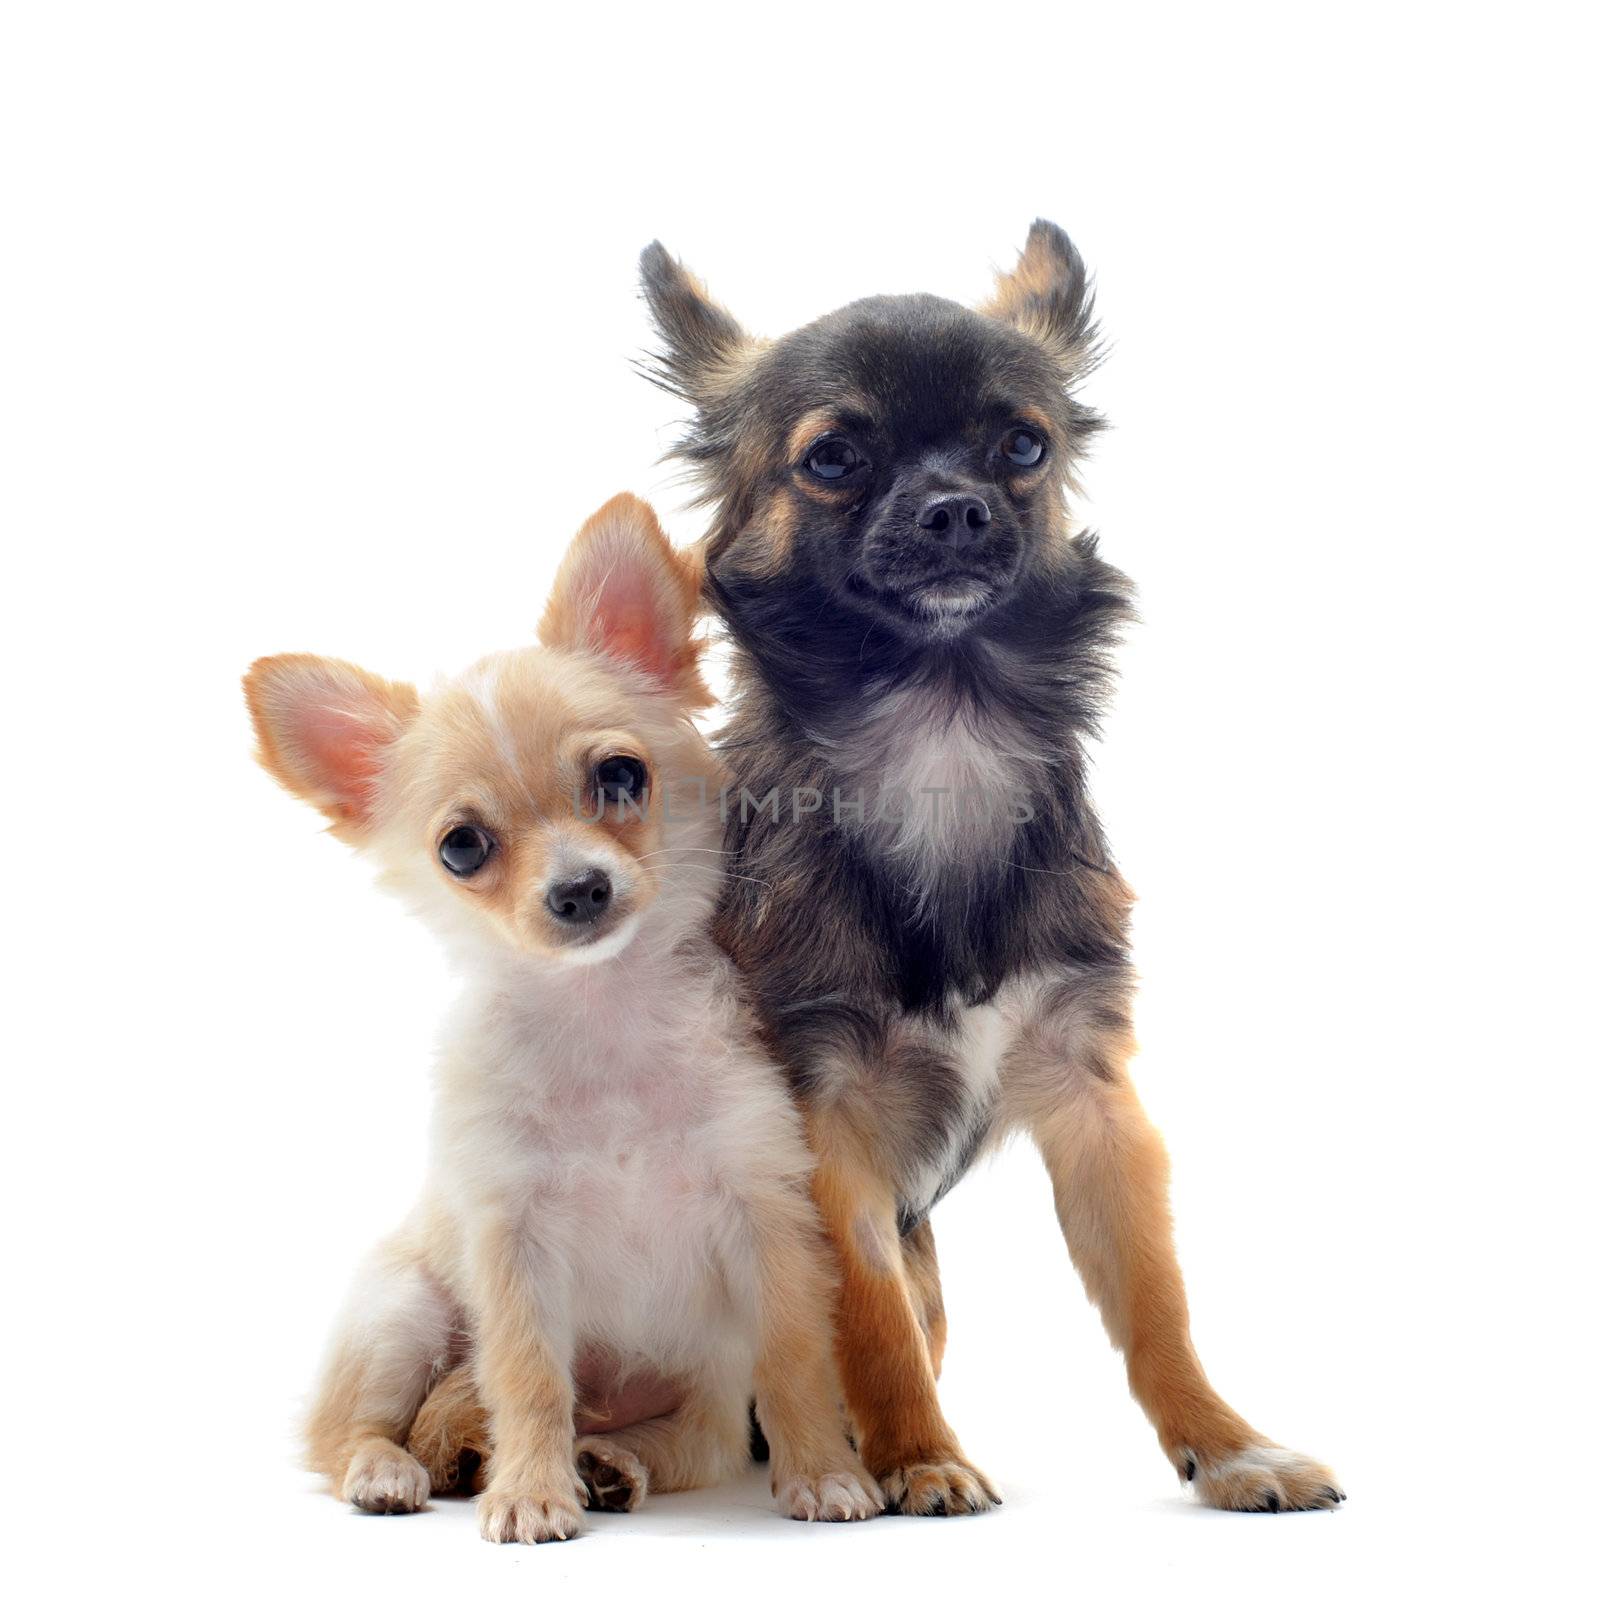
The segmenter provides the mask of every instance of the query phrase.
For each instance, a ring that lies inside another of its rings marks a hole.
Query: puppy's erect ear
[[[565,556],[538,631],[541,642],[549,648],[598,651],[639,670],[692,710],[709,704],[712,698],[698,670],[702,644],[692,636],[702,573],[694,555],[674,551],[650,505],[626,492],[613,498],[585,523]]]
[[[663,345],[647,370],[659,385],[699,406],[716,397],[738,367],[741,355],[754,343],[728,311],[711,299],[702,283],[657,240],[646,247],[640,257],[641,287]]]
[[[356,844],[364,838],[373,820],[377,785],[388,750],[418,712],[418,695],[410,685],[388,682],[346,662],[309,655],[290,654],[256,660],[243,682],[258,741],[258,760],[281,784],[328,815],[336,835]]]
[[[1034,221],[1015,269],[999,276],[993,298],[980,308],[984,313],[1007,322],[1044,344],[1057,358],[1079,375],[1093,365],[1096,358],[1092,290],[1082,258],[1065,231],[1045,219]]]

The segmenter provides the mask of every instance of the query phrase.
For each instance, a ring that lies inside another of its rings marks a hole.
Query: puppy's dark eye
[[[596,766],[594,777],[595,787],[602,802],[620,803],[624,800],[637,804],[642,800],[648,783],[648,773],[644,763],[633,757],[618,756],[605,759]]]
[[[854,473],[864,465],[863,457],[846,441],[841,439],[829,439],[816,446],[807,456],[805,465],[812,475],[825,481],[836,482]]]
[[[439,846],[440,860],[448,871],[460,878],[470,877],[480,870],[492,854],[495,842],[484,829],[470,825],[462,825],[451,829],[444,837]]]
[[[1045,447],[1043,437],[1032,431],[1021,427],[1010,431],[1001,442],[1002,453],[1011,464],[1020,467],[1030,467],[1036,465],[1043,458]]]

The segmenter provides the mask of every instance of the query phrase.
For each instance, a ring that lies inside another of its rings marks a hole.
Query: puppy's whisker
[[[648,860],[660,855],[676,852],[688,852],[712,854],[722,856],[733,855],[732,851],[707,847],[695,847],[683,845],[676,845],[657,848],[637,858],[641,861]]]
[[[695,870],[714,874],[723,878],[756,884],[762,887],[770,887],[769,881],[734,873],[707,863],[697,863],[682,862],[661,864],[652,866],[643,866],[642,871],[658,874],[664,871]]]

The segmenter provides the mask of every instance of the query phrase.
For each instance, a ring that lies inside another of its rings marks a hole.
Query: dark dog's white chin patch
[[[972,574],[951,574],[901,586],[853,576],[846,586],[852,595],[905,622],[916,622],[941,635],[959,631],[991,607],[1005,586]]]
[[[959,624],[986,608],[996,596],[993,586],[985,580],[970,576],[955,576],[928,582],[918,586],[903,596],[903,602],[911,610],[929,620],[944,625]]]

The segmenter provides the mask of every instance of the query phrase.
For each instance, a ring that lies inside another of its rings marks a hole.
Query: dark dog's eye
[[[457,877],[470,877],[480,870],[492,854],[495,842],[484,829],[470,825],[462,825],[453,828],[445,835],[439,846],[440,860],[447,870]]]
[[[1032,467],[1042,459],[1045,447],[1044,441],[1039,435],[1028,429],[1018,428],[1010,431],[1005,437],[1001,444],[1002,453],[1011,464],[1021,467]]]
[[[806,458],[806,467],[815,477],[828,481],[835,482],[854,473],[864,464],[860,455],[848,442],[841,439],[829,439],[816,446]]]
[[[604,802],[620,803],[625,800],[638,804],[643,797],[648,781],[646,766],[636,758],[619,756],[605,759],[595,768],[594,781],[599,797]]]

